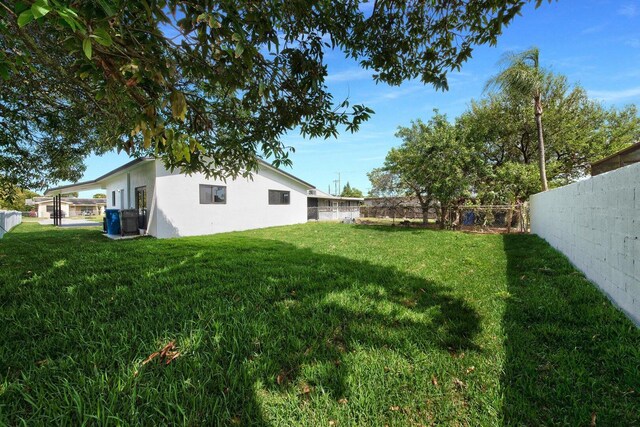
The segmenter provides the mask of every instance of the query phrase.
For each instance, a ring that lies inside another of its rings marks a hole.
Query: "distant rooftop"
[[[73,205],[87,206],[92,205],[106,205],[106,198],[86,198],[66,197],[62,197],[60,201]],[[50,202],[53,200],[52,197],[33,197],[35,198],[25,200],[26,205],[30,206],[38,204]]]
[[[620,168],[635,163],[640,162],[640,142],[638,142],[605,158],[591,164],[591,175],[594,176]]]

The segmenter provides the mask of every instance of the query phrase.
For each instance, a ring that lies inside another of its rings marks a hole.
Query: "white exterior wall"
[[[532,196],[530,203],[531,231],[543,238],[555,248],[564,253],[576,267],[583,271],[588,278],[595,283],[625,312],[640,326],[640,163],[628,166],[550,191]]]
[[[166,170],[160,161],[156,161],[156,177],[155,206],[153,213],[157,222],[157,229],[149,233],[161,238],[210,234],[292,224],[307,222],[307,187],[295,180],[263,166],[258,173],[253,173],[253,180],[241,178],[234,180],[229,179],[226,183],[220,180],[206,179],[202,174],[184,175],[176,171],[172,173]],[[223,185],[227,187],[227,204],[199,204],[199,184],[214,185]],[[268,190],[279,190],[290,191],[290,205],[268,205]]]
[[[135,209],[135,188],[138,187],[146,186],[147,198],[147,211],[148,218],[147,233],[155,236],[156,224],[152,222],[154,216],[150,214],[153,207],[155,184],[155,161],[144,161],[127,170],[108,178],[105,182],[106,193],[107,197],[106,202],[106,209]],[[113,190],[116,192],[115,205],[113,204],[112,195]]]
[[[51,213],[47,211],[47,206],[53,207],[53,201],[45,203],[39,203],[37,210],[37,217],[44,218],[51,218]],[[70,217],[70,207],[68,202],[61,201],[61,209],[65,217]]]

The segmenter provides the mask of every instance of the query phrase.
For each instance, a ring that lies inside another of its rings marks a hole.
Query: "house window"
[[[273,190],[269,190],[269,205],[290,205],[290,192],[288,191]]]
[[[199,192],[200,204],[226,204],[226,186],[209,185],[205,185],[201,184],[199,187]]]
[[[116,205],[116,191],[112,191],[112,207],[115,207]]]

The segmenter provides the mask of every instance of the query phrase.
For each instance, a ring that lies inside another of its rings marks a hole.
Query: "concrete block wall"
[[[531,232],[543,238],[555,248],[565,254],[569,260],[616,303],[636,324],[640,324],[640,162],[543,193],[539,193],[531,197],[530,204]]]
[[[22,222],[22,213],[17,211],[0,211],[0,240],[4,235],[5,233],[10,231],[14,227]]]

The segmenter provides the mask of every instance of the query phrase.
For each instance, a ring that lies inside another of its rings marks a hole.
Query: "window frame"
[[[209,184],[199,184],[199,205],[223,205],[227,204],[227,186],[223,185]],[[202,192],[203,187],[210,189],[211,193],[211,197],[210,201],[203,201]],[[223,201],[216,201],[216,192],[220,189],[224,189],[224,197]]]
[[[290,205],[291,203],[291,199],[290,195],[291,191],[287,190],[281,190],[269,189],[268,192],[268,204],[271,205]],[[279,198],[280,202],[276,203],[272,203],[272,193],[279,193],[280,197]],[[286,202],[283,202],[283,197],[286,193]]]

